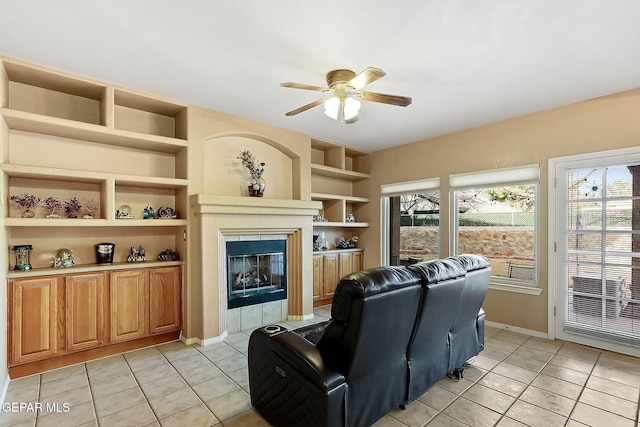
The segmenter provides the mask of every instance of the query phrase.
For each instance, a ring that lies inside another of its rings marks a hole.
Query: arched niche
[[[300,156],[290,148],[273,139],[256,134],[242,133],[231,133],[227,134],[210,136],[204,140],[203,155],[204,170],[203,177],[204,181],[203,186],[204,194],[209,194],[231,196],[247,195],[245,183],[250,174],[238,158],[242,150],[250,150],[257,160],[266,164],[263,176],[266,182],[265,198],[296,200],[300,200]]]

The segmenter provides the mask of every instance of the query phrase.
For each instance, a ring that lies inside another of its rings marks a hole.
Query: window
[[[383,202],[388,220],[384,222],[388,225],[388,244],[382,246],[388,249],[387,262],[393,265],[407,265],[422,261],[440,258],[440,202],[439,179],[426,180],[382,186]]]
[[[452,192],[452,223],[455,229],[451,234],[452,251],[457,254],[470,253],[486,255],[492,263],[492,273],[495,282],[507,284],[530,286],[537,284],[537,266],[536,262],[537,244],[537,221],[536,216],[539,179],[539,165],[495,170],[450,176],[450,188]]]

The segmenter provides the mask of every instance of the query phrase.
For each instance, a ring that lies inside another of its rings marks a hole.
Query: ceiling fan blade
[[[322,87],[303,84],[294,83],[290,82],[286,82],[280,84],[281,87],[285,87],[299,89],[324,92],[323,91],[328,91],[328,88]]]
[[[412,103],[411,97],[399,96],[368,92],[360,92],[360,93],[363,100],[400,106],[406,107]]]
[[[324,98],[317,100],[298,108],[288,112],[284,115],[288,116],[292,116],[300,113],[310,109],[316,106],[320,105],[324,102],[325,98]]]
[[[356,90],[358,90],[367,85],[385,76],[387,74],[382,70],[378,68],[369,67],[351,79],[347,84],[352,87]]]

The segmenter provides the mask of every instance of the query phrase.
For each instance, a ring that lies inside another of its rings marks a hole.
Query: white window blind
[[[450,191],[456,191],[475,188],[490,187],[509,185],[516,185],[535,184],[539,183],[540,177],[540,169],[538,164],[522,166],[508,168],[496,169],[458,174],[453,174],[449,176]]]
[[[381,185],[381,195],[384,197],[389,197],[415,193],[439,189],[440,185],[440,178],[432,178],[430,179],[413,181]]]

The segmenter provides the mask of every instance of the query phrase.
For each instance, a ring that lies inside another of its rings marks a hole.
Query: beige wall
[[[488,320],[535,331],[547,332],[548,285],[547,281],[548,259],[548,158],[636,146],[640,144],[640,89],[628,91],[456,133],[372,153],[371,160],[371,178],[369,182],[369,194],[372,202],[367,206],[371,227],[362,234],[367,253],[367,267],[379,265],[380,241],[380,207],[378,202],[380,195],[380,185],[391,183],[440,177],[442,194],[448,194],[448,174],[477,171],[539,163],[541,170],[539,205],[539,264],[541,295],[535,296],[490,289],[485,305]],[[448,206],[442,205],[441,257],[450,254],[449,237]]]

